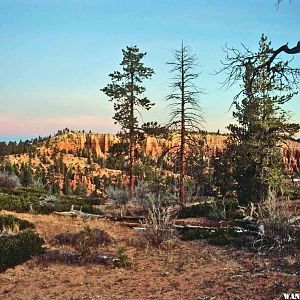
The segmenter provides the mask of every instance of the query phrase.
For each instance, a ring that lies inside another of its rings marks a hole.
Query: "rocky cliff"
[[[55,148],[60,151],[64,150],[67,153],[75,153],[84,149],[88,148],[95,153],[97,157],[102,157],[106,155],[108,151],[112,144],[118,141],[118,139],[115,135],[109,134],[79,133],[81,132],[70,132],[64,134],[53,137],[50,141],[49,146]],[[48,144],[46,142],[44,145]]]
[[[62,190],[66,171],[71,172],[72,176],[69,180],[70,187],[74,190],[79,183],[87,188],[88,193],[94,192],[95,188],[94,178],[98,176],[110,178],[114,181],[122,179],[126,180],[121,171],[104,168],[98,160],[89,160],[89,153],[98,158],[105,158],[113,144],[119,141],[117,136],[110,134],[100,134],[76,132],[67,132],[51,138],[43,142],[37,147],[37,151],[34,155],[25,153],[20,155],[11,155],[7,157],[11,163],[19,168],[22,163],[29,164],[32,168],[34,172],[44,170],[49,183],[58,182]],[[153,137],[147,137],[140,146],[143,154],[148,156],[155,157],[160,155],[168,149],[175,149],[180,144],[178,135],[169,140],[157,139]],[[215,134],[208,134],[206,135],[198,136],[199,140],[197,143],[203,143],[205,155],[207,159],[215,155],[222,155],[228,136]],[[300,142],[294,141],[287,141],[282,148],[283,160],[290,170],[296,172],[300,172]]]
[[[113,144],[119,141],[119,139],[116,135],[110,134],[97,134],[91,133],[72,132],[53,137],[48,144],[51,148],[68,153],[75,153],[88,148],[99,157],[104,157],[107,155],[110,148]],[[174,136],[171,141],[168,140],[158,139],[154,137],[147,137],[143,142],[141,146],[142,150],[145,155],[153,156],[154,157],[160,155],[164,149],[171,148],[179,144],[178,136]],[[209,134],[205,136],[201,136],[202,140],[203,140],[205,149],[208,155],[214,155],[218,152],[222,152],[227,136],[225,135]],[[47,142],[43,143],[45,147]]]
[[[96,154],[97,157],[103,157],[107,156],[110,147],[119,140],[117,136],[110,134],[97,134],[91,133],[72,132],[57,136],[51,139],[50,146],[57,149],[59,151],[64,151],[67,153],[76,153],[88,148],[91,152]],[[147,137],[142,144],[141,147],[144,154],[153,157],[161,155],[164,149],[169,149],[178,145],[179,141],[178,136],[175,136],[170,142],[162,139],[157,139],[153,137]],[[283,146],[282,150],[284,162],[289,166],[289,168],[295,172],[299,172],[300,168],[300,142],[296,141],[287,141]],[[203,142],[206,155],[210,157],[222,152],[224,149],[226,140],[229,136],[216,134],[208,134],[201,136]]]

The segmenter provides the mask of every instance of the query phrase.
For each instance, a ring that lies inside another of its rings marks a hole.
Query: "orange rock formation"
[[[64,150],[68,153],[70,153],[82,150],[86,147],[90,148],[98,157],[106,157],[111,146],[119,140],[117,136],[110,134],[98,134],[90,133],[72,132],[66,134],[57,136],[51,140],[52,145],[56,146],[59,151]],[[141,146],[144,154],[154,157],[162,154],[163,149],[173,147],[178,145],[178,137],[175,136],[172,141],[168,141],[151,137],[147,137],[144,141]],[[294,141],[287,141],[283,146],[282,151],[285,164],[289,166],[289,168],[295,172],[299,172],[300,168],[300,142]],[[229,136],[214,134],[203,135],[205,153],[210,157],[222,152],[224,149],[226,140]]]
[[[28,154],[16,155],[11,155],[7,158],[14,164],[19,165],[22,163],[30,163],[34,170],[40,168],[47,170],[54,162],[55,157],[62,157],[63,161],[67,168],[72,170],[74,176],[70,181],[70,185],[74,190],[79,183],[86,187],[90,194],[95,188],[92,178],[99,175],[101,176],[105,175],[111,178],[120,178],[122,172],[118,170],[112,170],[103,168],[97,163],[88,164],[88,159],[84,157],[80,157],[76,154],[87,149],[98,157],[106,157],[111,146],[120,140],[117,136],[110,134],[100,134],[76,132],[68,132],[57,136],[43,142],[37,149],[39,153],[34,157],[30,158]],[[170,140],[157,139],[153,137],[147,137],[140,146],[143,153],[148,156],[155,157],[161,155],[166,149],[170,149],[179,145],[179,140],[178,136],[174,136],[174,138]],[[215,134],[201,135],[201,137],[204,147],[204,152],[207,159],[215,155],[222,155],[228,136]],[[283,160],[290,170],[296,172],[300,172],[300,142],[294,141],[287,141],[282,148]],[[62,188],[63,182],[63,178],[62,174],[58,173],[54,175]],[[90,174],[83,172],[87,167],[91,167]],[[46,155],[46,159],[40,159]]]

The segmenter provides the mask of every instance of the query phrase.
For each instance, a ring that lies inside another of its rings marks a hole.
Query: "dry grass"
[[[153,203],[153,204],[148,210],[148,215],[146,219],[142,222],[143,230],[141,230],[141,235],[151,246],[158,247],[163,243],[170,240],[174,239],[176,236],[176,230],[173,225],[176,214],[172,207],[164,207],[157,203],[158,204]]]
[[[168,300],[179,299],[194,300],[200,297],[208,297],[218,299],[233,299],[238,296],[242,299],[280,299],[285,289],[295,290],[299,289],[299,278],[294,275],[297,270],[293,267],[289,272],[273,267],[273,261],[277,257],[269,258],[256,257],[254,253],[229,248],[211,246],[204,241],[185,242],[178,240],[174,243],[165,243],[159,248],[149,247],[135,247],[135,243],[129,241],[138,241],[138,234],[132,229],[124,227],[117,223],[104,220],[89,220],[85,221],[79,218],[60,217],[52,215],[41,215],[19,214],[13,213],[18,217],[33,222],[41,236],[46,237],[48,241],[52,241],[55,235],[66,232],[79,232],[87,225],[92,229],[103,229],[115,240],[102,248],[116,256],[116,249],[118,245],[126,245],[126,254],[133,262],[132,268],[117,268],[95,263],[84,264],[54,263],[41,264],[34,260],[23,264],[0,274],[0,299],[104,299],[134,299],[138,300],[151,299],[161,299]],[[68,247],[61,245],[52,245],[48,243],[48,248],[53,250],[68,251]],[[295,261],[299,261],[299,257],[292,257],[289,261],[289,265],[294,265]]]
[[[259,238],[256,242],[256,246],[267,249],[269,251],[274,251],[282,253],[289,253],[300,239],[300,220],[296,218],[297,214],[296,209],[292,210],[289,203],[288,199],[279,199],[273,194],[271,192],[269,196],[262,205],[258,206],[258,221],[262,224],[261,233]]]
[[[4,226],[1,232],[3,234],[16,234],[20,231],[20,227],[18,223],[15,223],[11,226]]]

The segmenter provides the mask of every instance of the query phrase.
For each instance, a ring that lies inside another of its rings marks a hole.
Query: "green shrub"
[[[238,201],[236,199],[228,198],[229,199],[224,199],[224,201],[220,200],[217,201],[217,205],[220,207],[224,206],[223,205],[222,201],[223,202],[224,202],[225,207],[226,211],[232,211],[237,209],[239,205]]]
[[[91,205],[99,205],[103,204],[103,200],[104,202],[103,198],[98,197],[94,197],[90,196],[91,197],[86,198],[85,203]]]
[[[186,241],[189,240],[205,239],[210,243],[214,245],[224,245],[233,244],[235,240],[240,238],[241,236],[245,234],[246,233],[241,233],[236,230],[238,229],[232,228],[213,228],[215,229],[207,228],[181,228],[180,231],[182,235],[181,239]]]
[[[182,208],[182,209],[178,214],[178,218],[185,218],[202,217],[206,217],[213,212],[211,205],[207,203],[203,203],[205,204],[199,204],[186,207]]]
[[[178,228],[179,232],[181,235],[181,239],[186,241],[190,240],[205,239],[206,239],[212,236],[212,229],[202,228]]]
[[[124,206],[129,202],[130,198],[130,193],[128,189],[126,188],[122,188],[109,186],[106,190],[106,192],[110,200],[112,200],[114,204],[116,207],[120,207]]]
[[[8,268],[8,267],[12,267],[29,259],[31,256],[40,254],[43,250],[42,246],[44,242],[42,238],[40,238],[38,234],[32,230],[26,230],[22,231],[15,235],[8,235],[0,236],[0,272]]]
[[[300,188],[296,189],[294,189],[290,194],[290,198],[291,200],[300,199]]]
[[[240,218],[240,216],[236,211],[239,205],[237,200],[235,199],[224,199],[225,198],[217,200],[211,203],[212,209],[212,213],[210,213],[207,217],[212,220],[226,220],[231,219]]]
[[[19,196],[1,193],[0,194],[0,209],[2,210],[6,210],[20,212],[26,212],[30,211],[31,205],[32,207],[32,202],[27,198],[23,196]]]
[[[235,199],[224,199],[222,200],[218,200],[211,203],[203,203],[190,206],[182,208],[178,215],[179,218],[187,218],[202,217],[206,217],[212,220],[218,220],[226,218],[238,217],[240,216],[234,212],[238,207],[238,201]]]
[[[132,267],[132,261],[128,255],[126,251],[125,247],[122,246],[118,246],[116,249],[116,257],[113,261],[114,266],[119,267],[128,268]]]
[[[65,196],[63,195],[59,196],[55,195],[55,196],[48,194],[40,190],[31,188],[26,188],[22,187],[15,190],[9,193],[0,193],[0,209],[11,211],[22,212],[34,212],[42,214],[47,214],[51,213],[55,211],[69,211],[73,205],[76,210],[81,210],[87,213],[99,213],[99,211],[94,208],[92,204],[94,200],[88,200],[90,199],[85,197],[71,196]],[[44,201],[48,199],[53,199],[53,201]]]
[[[32,229],[35,227],[34,224],[31,223],[25,220],[22,220],[15,217],[11,215],[1,215],[0,218],[0,232],[4,230],[2,229],[9,227],[13,227],[16,225],[18,225],[19,230]]]

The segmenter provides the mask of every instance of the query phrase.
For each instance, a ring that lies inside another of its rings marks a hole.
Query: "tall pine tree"
[[[115,71],[109,75],[111,82],[104,88],[102,90],[110,99],[114,105],[115,114],[113,118],[121,127],[124,134],[129,137],[129,169],[130,191],[132,196],[134,189],[134,173],[135,153],[135,149],[139,131],[138,120],[136,115],[139,108],[143,108],[149,110],[154,104],[146,97],[144,95],[146,88],[141,85],[144,79],[150,78],[154,73],[153,69],[145,66],[142,60],[146,54],[141,52],[137,46],[133,46],[129,47],[126,47],[126,49],[122,49],[123,59],[121,63],[122,71]]]
[[[252,76],[255,71],[257,66],[251,63],[244,64],[244,74],[243,81],[244,89],[242,94],[234,102],[235,109],[233,113],[236,123],[228,126],[231,135],[229,147],[233,154],[234,176],[237,183],[237,189],[239,200],[244,203],[263,201],[267,197],[270,190],[278,193],[284,186],[284,167],[280,151],[280,147],[285,139],[290,138],[299,131],[299,124],[290,123],[289,113],[283,109],[283,104],[291,100],[296,93],[288,85],[283,85],[281,80],[272,74],[266,67],[255,77]],[[266,36],[262,35],[259,44],[259,48],[258,55],[259,59],[256,63],[261,66],[267,61],[272,53],[271,43],[268,41]],[[280,61],[276,67],[284,69],[288,62],[282,63]]]

